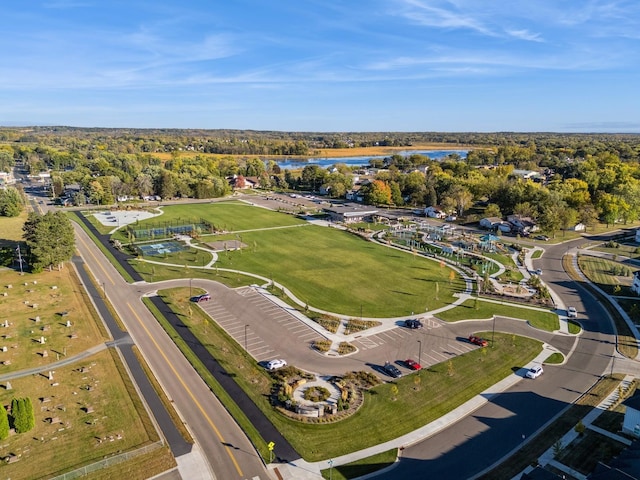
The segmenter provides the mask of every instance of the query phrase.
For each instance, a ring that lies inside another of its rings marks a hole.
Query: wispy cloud
[[[417,24],[425,26],[447,29],[468,29],[486,35],[494,36],[496,33],[486,26],[480,19],[469,12],[463,11],[451,2],[437,2],[426,0],[402,0],[397,4],[401,7],[396,13]]]
[[[532,33],[525,29],[521,29],[519,30],[506,30],[506,33],[510,36],[522,40],[537,42],[542,42],[544,41],[539,33]]]

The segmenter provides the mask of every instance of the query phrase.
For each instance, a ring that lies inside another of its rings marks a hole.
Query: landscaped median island
[[[481,297],[467,300],[463,303],[451,309],[446,310],[437,314],[437,317],[443,320],[451,322],[470,319],[490,319],[494,316],[502,316],[525,320],[533,327],[548,331],[555,331],[559,329],[559,322],[558,315],[546,309],[540,308],[532,308],[526,305],[510,304]]]
[[[228,334],[214,322],[209,324],[207,315],[197,307],[189,311],[188,288],[176,288],[160,291],[160,295],[220,364],[238,383],[305,460],[314,461],[335,457],[397,438],[437,419],[509,375],[533,359],[540,353],[542,346],[540,341],[495,332],[494,348],[481,348],[396,380],[361,389],[363,404],[350,415],[340,414],[341,420],[331,423],[314,423],[284,415],[277,408],[286,403],[294,389],[280,388],[282,381],[278,372],[274,376],[256,364]],[[263,453],[266,442],[253,432],[249,434],[257,449]],[[173,337],[178,336],[177,332],[162,321]],[[200,362],[194,355],[187,355],[191,362]],[[276,388],[278,404],[271,403]],[[479,332],[478,335],[489,336],[489,332]],[[228,396],[223,402],[234,402]],[[232,412],[238,408],[226,406]],[[189,348],[185,343],[182,348]]]

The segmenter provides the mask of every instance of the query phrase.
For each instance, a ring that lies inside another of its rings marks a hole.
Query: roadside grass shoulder
[[[205,339],[207,348],[216,352],[214,356],[227,371],[238,376],[234,377],[245,391],[251,391],[256,390],[268,393],[271,383],[269,377],[253,362],[248,359],[239,345],[235,342],[214,322],[210,322],[208,318],[200,308],[193,307],[183,302],[184,298],[188,298],[188,288],[178,288],[162,291],[161,296],[181,318],[186,323],[196,322],[206,334]],[[222,387],[169,322],[148,298],[143,298],[143,302],[168,334],[212,391],[229,412],[251,441],[263,459],[269,459],[269,454],[266,442],[234,400]],[[256,401],[266,401],[258,396],[251,396]],[[247,389],[245,384],[252,384],[257,383],[251,388]]]
[[[359,478],[378,471],[394,464],[398,456],[398,449],[392,449],[385,452],[362,459],[357,461],[327,469],[322,470],[321,474],[324,479],[337,480],[346,480]]]
[[[622,264],[598,257],[594,257],[586,255],[580,255],[578,258],[578,265],[582,271],[589,280],[597,285],[608,294],[615,294],[617,285],[621,290],[617,294],[629,294],[629,288],[633,280],[633,275],[626,276],[618,275],[614,273],[618,268],[625,268],[630,272],[631,268],[622,266]]]
[[[515,304],[497,303],[490,301],[484,301],[481,296],[479,299],[470,299],[455,307],[439,313],[436,316],[441,319],[450,322],[472,319],[492,319],[494,315],[526,320],[535,328],[547,331],[556,331],[560,328],[558,315],[550,311],[529,308]]]
[[[581,278],[575,270],[572,263],[570,261],[571,257],[567,255],[563,258],[563,266],[565,270],[575,282],[600,300],[601,305],[605,308],[610,316],[613,320],[617,334],[617,345],[619,352],[629,358],[636,358],[638,351],[637,341],[631,329],[623,317],[618,311],[610,302],[610,297],[606,297],[592,285]],[[582,270],[583,265],[578,260],[578,265],[584,275],[592,282],[595,280],[595,276],[590,276],[589,269],[592,263],[586,262],[586,270]],[[594,282],[599,288],[602,285]]]
[[[505,480],[511,479],[522,472],[528,466],[534,464],[541,455],[555,444],[595,407],[605,399],[619,384],[623,377],[622,375],[615,375],[611,377],[605,377],[600,379],[584,394],[573,404],[569,406],[560,414],[543,430],[537,435],[533,437],[520,449],[501,464],[482,475],[478,480],[494,480],[498,479]]]
[[[80,218],[79,215],[82,215],[78,212],[69,212],[70,219],[76,223],[80,228],[84,230],[86,234],[90,237],[93,242],[101,251],[114,267],[127,282],[132,283],[133,280],[127,271],[123,269],[119,262],[115,259],[109,250],[104,247],[104,246],[87,227],[84,223]]]

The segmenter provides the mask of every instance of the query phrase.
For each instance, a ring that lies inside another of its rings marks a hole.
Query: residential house
[[[545,176],[536,171],[518,169],[514,169],[510,175],[521,178],[526,180],[528,179],[534,181],[540,182],[544,180]]]
[[[427,217],[434,218],[442,219],[446,217],[447,215],[440,207],[434,206],[430,206],[425,208],[425,214]]]
[[[486,229],[491,230],[496,230],[499,225],[503,223],[502,219],[498,217],[484,217],[486,218],[482,218],[479,222],[479,226]]]
[[[534,220],[529,217],[515,214],[507,216],[507,221],[514,226],[514,230],[515,230],[521,233],[531,233],[539,230],[539,228]]]
[[[569,228],[570,231],[581,232],[585,231],[586,229],[586,225],[582,223],[578,223],[572,227]]]
[[[249,189],[258,188],[259,184],[259,180],[255,177],[245,177],[241,175],[233,175],[228,181],[233,189]]]

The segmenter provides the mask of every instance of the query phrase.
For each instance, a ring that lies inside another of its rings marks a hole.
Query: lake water
[[[383,156],[361,156],[330,158],[311,158],[303,160],[289,160],[277,162],[281,169],[298,169],[303,168],[307,165],[317,165],[324,169],[338,163],[342,163],[352,167],[356,167],[369,166],[369,159],[384,159],[392,155],[385,155]],[[404,156],[409,156],[415,154],[426,156],[433,160],[439,160],[451,154],[458,154],[461,158],[466,158],[468,150],[432,150],[428,151],[410,150],[397,152],[397,154]]]

